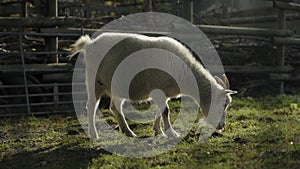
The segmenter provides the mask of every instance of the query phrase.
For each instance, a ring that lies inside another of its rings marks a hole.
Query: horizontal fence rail
[[[30,84],[27,86],[29,91],[27,95],[24,91],[25,85],[0,85],[0,90],[15,91],[14,93],[9,93],[5,95],[0,95],[0,117],[18,116],[26,114],[31,115],[41,115],[46,114],[59,113],[74,112],[73,104],[85,104],[85,100],[79,100],[73,101],[71,96],[76,95],[81,97],[79,98],[86,98],[86,92],[82,91],[72,92],[72,85],[81,86],[82,88],[86,87],[84,83],[55,83],[51,84]],[[39,88],[45,90],[41,93],[34,93],[30,90],[34,88]],[[30,98],[29,99],[29,105],[27,105],[25,101],[26,97]],[[29,106],[31,111],[26,113],[26,107]]]
[[[10,4],[19,4],[19,6],[11,6],[13,11],[19,11],[18,17],[9,17],[6,15],[0,17],[0,37],[8,38],[15,37],[13,42],[14,50],[0,51],[0,59],[12,58],[16,59],[8,64],[0,63],[0,117],[18,116],[26,114],[29,115],[36,115],[56,113],[74,112],[72,96],[79,96],[86,97],[85,91],[77,91],[72,94],[72,85],[78,85],[85,89],[84,82],[72,84],[72,77],[74,61],[65,59],[70,49],[68,47],[62,48],[59,44],[59,40],[66,39],[73,43],[80,36],[86,34],[92,35],[96,32],[101,33],[96,29],[91,29],[97,27],[102,26],[109,21],[116,19],[118,15],[112,16],[102,16],[90,17],[89,11],[84,11],[88,14],[84,16],[65,16],[49,15],[49,11],[55,12],[59,9],[67,9],[69,6],[61,6],[56,9],[48,10],[47,16],[42,15],[42,11],[36,15],[28,16],[25,9],[22,9],[22,4],[26,6],[27,1],[15,1],[13,2],[1,3],[0,9],[4,9],[8,9]],[[293,30],[286,29],[284,21],[295,19],[299,20],[300,16],[297,12],[300,8],[299,3],[291,3],[272,0],[274,8],[278,8],[279,14],[274,14],[267,16],[252,16],[241,18],[220,18],[220,24],[256,23],[260,23],[269,21],[281,23],[280,26],[274,29],[243,27],[235,26],[219,26],[209,23],[204,26],[202,22],[194,25],[208,35],[211,41],[217,41],[221,44],[225,43],[233,38],[238,39],[244,39],[263,42],[265,47],[269,47],[278,52],[271,55],[270,60],[274,60],[282,63],[268,64],[241,64],[226,64],[224,67],[225,72],[239,76],[244,75],[264,75],[265,80],[282,81],[289,81],[300,80],[299,73],[299,67],[287,63],[297,64],[298,60],[294,60],[284,63],[285,59],[285,47],[290,46],[299,46],[300,42],[299,38]],[[221,57],[226,57],[230,59],[237,58],[246,60],[251,58],[235,48],[246,48],[244,43],[237,47],[231,44],[225,44],[219,48],[219,53]],[[128,12],[126,5],[120,6],[102,6],[75,4],[71,2],[71,6],[80,8],[81,11],[92,9],[99,11],[102,9],[116,12],[117,8],[119,13]],[[102,32],[112,32],[135,33],[150,35],[163,35],[168,36],[171,32],[138,31],[140,32],[125,30],[106,30]],[[26,40],[30,42],[36,42],[40,44],[36,51],[26,49],[24,45]],[[192,11],[182,11],[189,16],[195,16]],[[85,104],[84,100],[76,100],[74,104]],[[39,63],[31,63],[27,62],[33,57]],[[214,74],[217,69],[212,66],[210,71]],[[85,25],[96,25],[95,27],[84,28]],[[295,13],[285,13],[286,10],[291,10]],[[194,38],[194,34],[187,34],[190,38]],[[34,7],[29,10],[35,10],[40,9]],[[0,13],[6,13],[6,10],[1,10]],[[247,44],[247,50],[252,47]],[[176,4],[176,0],[169,4]],[[57,59],[64,59],[61,63]],[[263,60],[265,55],[259,59]],[[19,83],[12,83],[17,80]],[[30,40],[35,38],[39,40]],[[283,90],[283,84],[280,89]],[[292,57],[297,58],[294,54]],[[267,84],[264,80],[263,84]],[[82,68],[83,78],[84,73]],[[186,3],[190,1],[183,1]]]
[[[23,37],[28,36],[38,37],[57,36],[52,34],[47,33],[33,32],[11,31],[9,32],[0,32],[0,36],[14,36],[19,39],[19,43],[18,43],[20,51],[13,51],[1,52],[0,56],[19,56],[22,60],[21,64],[14,64],[0,65],[0,74],[4,74],[5,78],[0,78],[0,117],[6,117],[28,115],[40,115],[58,113],[74,112],[72,95],[78,95],[84,98],[86,93],[84,91],[80,91],[72,93],[72,85],[76,85],[85,86],[84,82],[71,84],[71,77],[67,83],[57,83],[59,82],[47,83],[42,82],[35,84],[29,84],[28,78],[32,76],[30,73],[42,75],[42,77],[61,72],[68,72],[72,73],[73,65],[69,63],[32,64],[26,64],[23,57],[37,55],[52,55],[50,54],[68,55],[70,52],[62,51],[25,51],[23,48]],[[17,78],[14,76],[20,76],[15,73],[23,73],[24,80],[26,79],[25,83],[17,84],[11,82],[7,84],[2,82],[6,79]],[[63,37],[79,37],[80,33],[78,34],[62,34]],[[75,101],[75,104],[85,104],[84,100],[80,101]],[[12,77],[6,76],[11,75]]]

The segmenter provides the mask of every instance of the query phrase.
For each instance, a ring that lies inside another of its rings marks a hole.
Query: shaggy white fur
[[[229,90],[229,82],[225,75],[223,80],[217,77],[217,80],[204,68],[202,64],[197,61],[192,54],[186,47],[176,40],[168,37],[151,37],[142,35],[125,33],[104,33],[93,39],[88,36],[83,36],[78,39],[73,46],[74,48],[70,57],[72,57],[83,50],[86,64],[86,82],[88,93],[87,109],[89,120],[89,132],[92,138],[98,137],[95,125],[95,114],[101,97],[105,94],[111,97],[111,89],[112,79],[114,72],[120,63],[129,55],[139,50],[151,48],[163,49],[172,53],[181,59],[185,63],[195,76],[198,85],[199,93],[191,93],[193,92],[182,93],[175,82],[168,74],[154,70],[145,72],[145,73],[131,82],[130,90],[132,94],[130,98],[126,98],[122,93],[118,92],[113,97],[119,97],[110,103],[110,108],[117,120],[122,131],[129,136],[135,136],[134,132],[129,127],[122,111],[122,106],[125,99],[130,99],[133,101],[147,100],[151,91],[158,88],[165,92],[166,96],[165,105],[162,115],[155,118],[153,129],[155,135],[160,134],[165,135],[165,131],[168,136],[178,137],[179,135],[171,126],[169,115],[169,109],[167,103],[169,98],[176,97],[183,95],[187,95],[193,98],[199,94],[200,98],[196,101],[203,111],[204,115],[208,116],[209,112],[212,111],[222,115],[222,117],[217,127],[222,129],[225,124],[225,120],[226,110],[231,101],[230,94],[234,94],[234,91]],[[96,63],[97,58],[96,54],[100,52],[107,53],[101,62]],[[149,77],[159,79],[151,84]],[[165,126],[163,131],[161,127],[161,116]],[[183,69],[182,71],[176,71],[185,74],[187,70]],[[112,49],[105,49],[108,43]],[[212,103],[212,98],[215,101]],[[211,119],[209,122],[215,119]]]

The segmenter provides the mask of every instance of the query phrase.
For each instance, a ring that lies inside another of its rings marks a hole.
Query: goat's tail
[[[84,50],[86,45],[88,45],[92,43],[92,39],[87,35],[83,35],[85,36],[81,36],[75,43],[70,46],[74,48],[72,50],[70,54],[70,55],[67,56],[68,59],[70,59],[75,55],[80,52]]]

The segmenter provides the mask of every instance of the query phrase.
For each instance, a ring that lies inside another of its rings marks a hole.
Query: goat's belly
[[[169,98],[171,97],[175,97],[180,94],[180,90],[175,80],[167,73],[157,69],[146,69],[146,70],[139,72],[132,80],[129,87],[129,99],[133,101],[148,100],[151,96],[151,92],[157,89],[164,93],[165,97]]]

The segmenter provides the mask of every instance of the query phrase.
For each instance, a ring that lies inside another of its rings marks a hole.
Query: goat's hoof
[[[168,137],[165,133],[161,133],[160,136],[163,138],[168,138]]]
[[[97,134],[95,135],[90,135],[90,138],[93,140],[97,140],[99,138]]]
[[[163,131],[159,131],[159,132],[154,131],[154,137],[157,136],[159,136],[163,138],[167,138],[168,137]]]
[[[180,137],[180,134],[178,133],[173,129],[170,129],[166,131],[167,136],[172,138],[176,138]]]
[[[89,134],[91,139],[94,140],[98,139],[99,137],[98,138],[98,133],[95,131],[90,131]]]
[[[125,135],[131,137],[137,137],[137,136],[134,132],[130,131],[131,132],[125,132]]]

